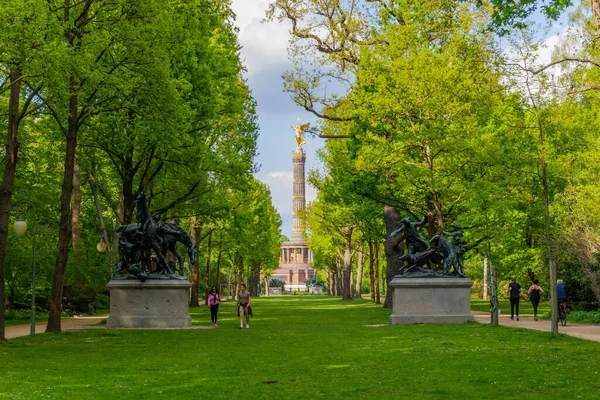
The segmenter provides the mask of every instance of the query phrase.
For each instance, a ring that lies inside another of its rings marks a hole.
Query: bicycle
[[[558,312],[558,317],[562,326],[565,326],[567,322],[567,314],[568,316],[567,307],[567,303],[565,302],[561,302],[559,303]]]

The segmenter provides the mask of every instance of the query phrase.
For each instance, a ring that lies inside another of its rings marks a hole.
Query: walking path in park
[[[562,327],[559,323],[559,333],[565,334],[582,339],[600,342],[600,325],[580,324],[571,323],[567,321],[567,325]],[[530,329],[551,332],[551,324],[550,320],[540,320],[536,321],[530,317],[521,317],[519,321],[509,319],[509,315],[501,314],[499,316],[499,324],[506,327]],[[482,323],[490,323],[490,314],[487,312],[471,311],[476,321]]]
[[[74,318],[63,319],[61,322],[61,326],[62,330],[79,329],[83,327],[97,324],[102,320],[108,318],[108,313],[103,315],[83,316],[78,318],[72,317]],[[30,335],[30,324],[23,325],[18,325],[7,327],[5,328],[6,338],[8,339]],[[47,322],[36,323],[35,330],[36,334],[45,332]]]
[[[566,326],[559,326],[559,332],[582,339],[600,342],[600,325],[577,324],[568,322]],[[539,320],[535,322],[533,318],[521,317],[519,321],[511,321],[508,315],[502,314],[499,317],[499,324],[506,327],[530,329],[550,332],[550,320]],[[63,319],[61,325],[63,330],[80,329],[84,327],[97,324],[103,319],[109,318],[107,314],[103,315],[86,316],[78,318]],[[30,335],[30,324],[6,327],[6,335],[7,339]],[[486,312],[472,311],[473,315],[476,321],[483,323],[490,323],[490,315]],[[36,333],[43,333],[46,328],[46,322],[41,322],[36,324]]]

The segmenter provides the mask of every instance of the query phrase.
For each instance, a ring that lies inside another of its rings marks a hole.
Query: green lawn
[[[561,335],[554,339],[549,333],[471,323],[460,325],[423,325],[370,327],[366,325],[387,323],[390,312],[363,300],[343,302],[337,298],[305,296],[254,299],[251,329],[240,330],[231,301],[222,305],[220,327],[215,329],[169,330],[131,330],[111,331],[96,329],[19,338],[0,345],[0,398],[114,399],[197,398],[242,399],[351,399],[446,398],[450,399],[511,398],[535,399],[596,398],[600,392],[600,344]],[[194,325],[209,325],[208,308],[193,309]]]

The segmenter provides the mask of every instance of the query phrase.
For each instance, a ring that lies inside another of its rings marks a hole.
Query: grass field
[[[255,316],[249,329],[240,330],[231,302],[222,303],[218,329],[165,330],[161,331],[92,329],[19,338],[0,345],[0,398],[21,399],[47,398],[66,399],[151,399],[159,398],[278,399],[316,398],[337,399],[414,399],[459,398],[463,399],[500,398],[546,399],[599,398],[600,344],[561,335],[553,339],[549,333],[471,323],[455,325],[368,326],[387,323],[390,312],[363,300],[343,302],[338,298],[305,296],[288,296],[255,299],[253,305]],[[191,310],[195,325],[208,325],[210,320],[207,307]]]

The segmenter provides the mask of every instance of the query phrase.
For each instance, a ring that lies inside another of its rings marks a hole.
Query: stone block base
[[[151,329],[178,328],[186,328],[191,327],[191,318],[188,313],[189,291],[191,284],[184,280],[148,280],[144,282],[136,280],[111,280],[108,285],[110,292],[110,314],[107,320],[107,328],[113,329],[124,328],[147,328]]]
[[[474,320],[470,307],[470,289],[473,283],[469,278],[447,277],[432,277],[414,278],[397,276],[388,284],[393,290],[393,312],[390,318],[390,325],[396,325],[422,323],[462,323]]]

